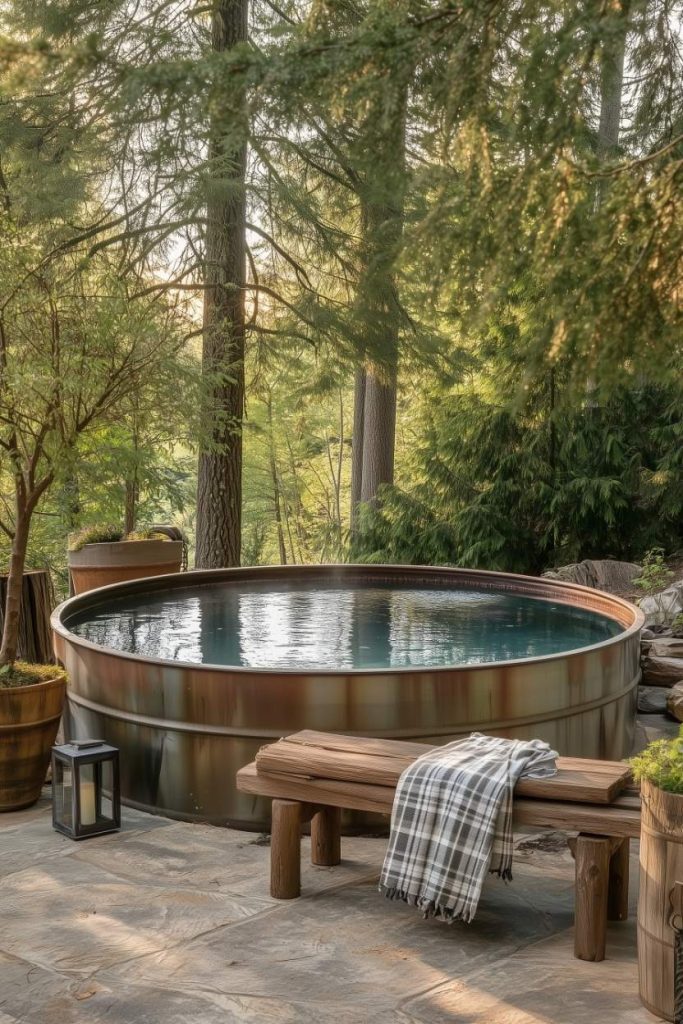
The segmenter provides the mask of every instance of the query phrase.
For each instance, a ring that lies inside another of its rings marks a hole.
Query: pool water
[[[338,670],[462,666],[558,654],[603,642],[623,631],[616,621],[599,613],[563,603],[498,591],[374,582],[369,586],[340,582],[269,582],[220,583],[121,597],[69,617],[66,626],[75,634],[98,645],[154,659],[262,669],[295,670]]]

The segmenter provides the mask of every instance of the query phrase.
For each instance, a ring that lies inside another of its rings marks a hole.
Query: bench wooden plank
[[[306,779],[299,776],[257,774],[255,761],[238,771],[236,778],[239,791],[267,797],[298,800],[303,802],[386,814],[390,814],[393,801],[394,789],[384,786],[376,786],[357,783],[318,779]]]
[[[288,742],[296,743],[302,746],[308,745],[330,750],[361,751],[366,753],[392,757],[403,755],[417,757],[433,748],[433,744],[427,744],[410,741],[372,737],[352,736],[345,734],[328,733],[312,730],[301,730],[285,737]]]
[[[314,730],[301,730],[282,738],[289,743],[296,743],[302,746],[312,746],[327,750],[334,750],[354,752],[362,752],[379,756],[393,757],[405,755],[419,756],[434,748],[434,744],[417,743],[389,738],[381,738],[322,732]],[[563,756],[558,759],[566,768],[575,769],[589,768],[591,772],[613,774],[617,769],[623,771],[625,767],[624,762]]]
[[[327,779],[395,788],[400,775],[418,756],[435,748],[431,745],[318,733],[307,729],[264,747],[256,754],[257,771],[270,775],[300,776],[305,779]],[[608,804],[631,780],[630,768],[621,762],[603,762],[559,757],[557,775],[548,779],[522,779],[517,783],[516,794],[530,798]]]
[[[393,805],[394,788],[344,780],[309,778],[281,773],[268,774],[257,772],[256,763],[252,762],[237,773],[237,787],[240,791],[266,797],[295,800],[306,803],[389,814]],[[527,825],[625,838],[637,838],[640,833],[640,801],[630,792],[622,797],[618,797],[609,805],[531,799],[515,795],[513,810],[515,823]]]

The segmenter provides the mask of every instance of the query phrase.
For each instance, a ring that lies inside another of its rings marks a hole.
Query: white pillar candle
[[[96,823],[96,812],[95,789],[94,781],[82,780],[80,782],[80,799],[81,821],[81,825],[92,825]]]

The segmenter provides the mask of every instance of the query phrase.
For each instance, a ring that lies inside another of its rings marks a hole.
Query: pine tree
[[[246,99],[238,93],[237,102],[228,115],[220,105],[220,92],[214,98],[209,117],[206,220],[204,264],[203,361],[208,395],[204,412],[204,437],[210,439],[210,447],[203,447],[199,460],[197,499],[196,564],[199,569],[240,565],[242,494],[242,422],[244,406],[246,227],[246,170],[247,150]],[[247,42],[248,0],[216,0],[212,12],[211,46],[216,53],[227,56]]]

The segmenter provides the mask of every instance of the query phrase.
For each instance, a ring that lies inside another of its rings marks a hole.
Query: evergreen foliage
[[[47,339],[51,298],[76,339],[87,331],[93,383],[117,350],[111,336],[165,344],[159,372],[144,372],[85,433],[54,452],[54,481],[38,508],[28,558],[58,562],[66,532],[91,522],[179,515],[192,527],[197,447],[217,455],[244,433],[242,561],[377,560],[450,563],[529,572],[589,556],[639,558],[656,546],[672,552],[683,545],[683,425],[680,382],[683,275],[683,83],[679,0],[560,4],[559,0],[362,0],[252,1],[249,40],[221,50],[210,44],[217,3],[198,7],[181,0],[107,1],[12,0],[3,10],[3,102],[0,108],[0,218],[8,261],[0,285],[14,330]],[[207,254],[207,210],[228,207],[246,197],[245,327],[245,418],[196,417],[206,396],[228,390],[244,367],[205,365],[201,391],[195,375],[201,303],[215,263]],[[363,508],[350,541],[350,482],[354,372],[361,366],[398,383],[394,486],[381,490],[379,503]],[[233,156],[248,145],[244,181],[236,181]],[[4,464],[3,494],[10,501],[11,466]],[[15,381],[31,381],[22,360]]]
[[[674,405],[672,391],[656,387],[615,393],[610,402],[595,409],[550,408],[548,381],[537,382],[521,411],[510,407],[503,396],[492,394],[487,397],[480,381],[472,391],[457,390],[429,397],[426,424],[406,475],[420,482],[384,492],[380,508],[364,510],[356,557],[378,561],[423,561],[520,572],[539,572],[549,567],[588,558],[640,559],[653,545],[676,551],[683,543],[682,506],[675,499],[668,474],[662,469],[671,453],[662,439],[662,423],[681,416],[680,399]]]

